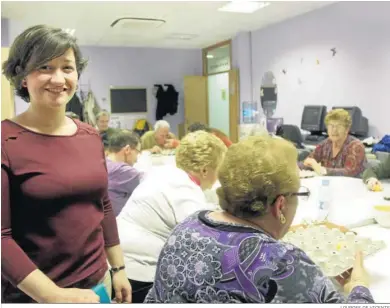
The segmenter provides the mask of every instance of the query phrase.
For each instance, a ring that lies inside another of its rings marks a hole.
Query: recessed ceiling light
[[[165,38],[165,39],[174,40],[191,40],[197,37],[199,35],[194,34],[176,33],[172,33],[166,37]]]
[[[235,0],[237,1],[232,1],[217,10],[225,12],[244,13],[252,13],[269,5],[270,5],[270,2],[265,2],[249,1]]]
[[[215,57],[211,54],[207,54],[206,57],[207,58],[211,59]]]
[[[73,36],[76,30],[75,29],[71,29],[67,28],[66,29],[62,29],[63,31]]]

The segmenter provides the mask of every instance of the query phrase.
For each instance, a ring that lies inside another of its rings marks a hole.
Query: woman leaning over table
[[[217,180],[217,173],[226,152],[226,146],[216,137],[204,131],[199,131],[185,135],[176,151],[176,167],[171,165],[160,167],[155,171],[146,176],[145,180],[136,188],[119,215],[117,219],[120,238],[125,257],[126,271],[133,288],[133,303],[143,302],[148,291],[152,286],[156,269],[156,265],[161,249],[173,228],[187,217],[197,211],[204,209],[216,209],[215,205],[207,203],[203,190],[210,189]]]
[[[131,301],[131,288],[123,269],[124,262],[118,236],[116,223],[107,194],[107,172],[101,140],[96,130],[88,125],[65,116],[66,105],[75,93],[80,75],[86,64],[74,37],[59,29],[41,25],[29,28],[19,35],[12,44],[8,60],[3,63],[3,73],[15,88],[17,94],[30,105],[26,111],[10,120],[2,121],[2,162],[1,166],[2,194],[1,224],[2,240],[2,301],[6,303],[16,302],[67,303],[99,303],[99,297],[90,289],[100,283],[105,283],[110,294],[111,286],[106,257],[114,270],[113,283],[118,303]]]
[[[372,303],[373,299],[368,288],[368,280],[362,265],[361,254],[358,255],[348,288],[352,289],[347,299],[337,292],[334,285],[302,250],[281,240],[288,230],[294,218],[298,204],[298,197],[309,196],[309,190],[300,187],[299,173],[296,166],[297,152],[293,145],[286,140],[266,137],[250,137],[230,147],[219,171],[219,178],[221,186],[217,191],[223,212],[203,210],[194,214],[175,227],[163,247],[158,260],[154,285],[144,302],[171,303],[179,302],[190,303],[341,303]]]
[[[349,131],[351,127],[352,121],[348,111],[341,109],[336,109],[329,112],[326,116],[325,121],[329,137],[316,147],[316,149],[305,159],[303,163],[299,163],[300,168],[308,168],[313,169],[316,173],[321,175],[336,176],[359,177],[364,170],[367,163],[364,146],[361,141],[354,137],[349,135]]]

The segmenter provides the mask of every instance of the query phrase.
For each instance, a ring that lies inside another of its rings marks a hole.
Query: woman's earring
[[[282,224],[285,224],[286,223],[286,219],[284,215],[282,214],[281,213],[280,220]]]

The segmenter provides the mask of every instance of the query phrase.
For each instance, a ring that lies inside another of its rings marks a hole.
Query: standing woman
[[[11,47],[8,60],[3,63],[3,73],[16,89],[16,94],[30,104],[28,110],[10,120],[2,121],[1,193],[2,197],[1,217],[2,249],[2,302],[81,303],[99,303],[99,297],[90,289],[100,283],[105,283],[110,292],[107,258],[114,272],[112,282],[118,302],[131,302],[131,288],[124,271],[123,253],[120,247],[116,222],[107,194],[107,172],[102,142],[95,128],[65,116],[66,105],[75,93],[80,75],[86,64],[74,37],[59,29],[41,25],[29,28],[17,37]]]

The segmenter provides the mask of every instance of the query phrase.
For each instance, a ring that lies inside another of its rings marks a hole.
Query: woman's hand
[[[164,145],[164,148],[167,149],[173,149],[175,146],[175,139],[167,139]]]
[[[362,286],[368,288],[369,286],[369,276],[364,267],[363,262],[363,257],[361,252],[358,252],[355,257],[355,261],[351,275],[350,281],[344,287],[346,292],[350,293],[353,289],[354,288],[358,286]]]
[[[380,181],[378,179],[374,178],[369,178],[366,183],[367,188],[372,191],[382,191],[382,185]]]
[[[305,159],[303,163],[306,167],[311,167],[316,164],[317,164],[317,161],[313,158],[308,157],[308,158]]]
[[[305,166],[308,167],[312,168],[316,173],[320,175],[324,175],[325,173],[320,163],[318,163],[315,159],[311,158],[306,158],[303,163],[304,163]]]
[[[150,151],[150,152],[154,154],[161,153],[162,149],[158,146],[157,145],[153,147]]]
[[[131,303],[132,299],[132,289],[128,279],[124,270],[115,273],[113,273],[112,282],[115,294],[115,301],[118,303]]]
[[[100,303],[100,297],[93,291],[89,289],[65,288],[58,288],[56,291],[48,295],[43,301],[45,303],[55,303],[59,304],[64,303],[62,304],[69,303],[85,303],[96,304]]]

